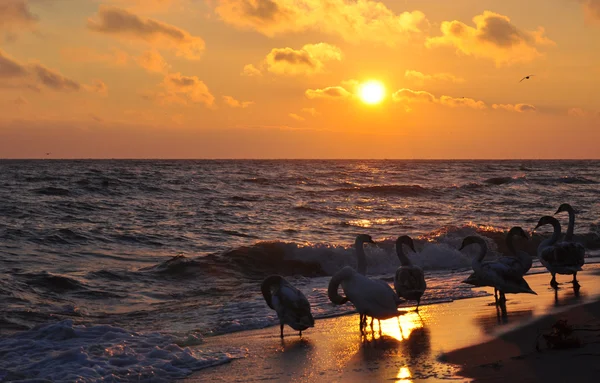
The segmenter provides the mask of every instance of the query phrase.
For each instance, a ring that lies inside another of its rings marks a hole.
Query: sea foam
[[[130,382],[167,382],[187,376],[193,372],[209,367],[225,363],[245,355],[245,350],[231,350],[227,352],[202,350],[198,348],[182,347],[178,346],[193,343],[190,339],[178,340],[174,337],[156,333],[136,333],[117,327],[106,325],[85,326],[73,324],[72,320],[66,320],[42,326],[0,339],[0,381],[18,381],[87,382],[107,381]]]

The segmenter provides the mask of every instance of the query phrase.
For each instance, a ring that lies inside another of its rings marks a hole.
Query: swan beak
[[[416,253],[416,251],[413,244],[411,243],[409,247],[413,250],[412,251]]]
[[[464,242],[459,249],[459,251],[463,249],[465,247]]]
[[[368,242],[374,245],[378,245],[377,244],[375,241],[371,240]]]
[[[534,230],[536,230],[540,227],[539,223],[533,230],[532,233],[536,231]]]

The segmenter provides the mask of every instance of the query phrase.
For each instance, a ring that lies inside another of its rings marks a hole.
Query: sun
[[[360,85],[359,90],[359,96],[362,101],[367,104],[377,104],[381,102],[385,97],[385,88],[383,84],[379,81],[374,80],[370,80]]]

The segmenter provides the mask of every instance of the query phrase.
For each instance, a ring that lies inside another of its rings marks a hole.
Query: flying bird
[[[519,82],[521,82],[526,79],[530,79],[530,77],[536,76],[532,74],[533,75],[528,75],[522,78]]]

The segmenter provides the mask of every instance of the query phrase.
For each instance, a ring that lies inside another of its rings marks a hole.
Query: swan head
[[[412,238],[406,235],[397,238],[396,243],[396,247],[397,251],[401,250],[402,249],[402,245],[406,245],[411,248],[412,252],[416,252]]]
[[[514,226],[516,227],[511,228],[508,233],[509,236],[519,236],[527,240],[529,239],[529,237],[527,233],[520,227],[518,226]]]
[[[562,203],[564,204],[561,204],[555,214],[560,214],[558,213],[564,212],[575,213],[575,211],[571,205],[567,203]]]
[[[365,243],[370,243],[375,244],[375,243],[370,235],[365,234],[361,234],[357,236],[355,242],[358,246],[359,243],[361,245]]]
[[[534,231],[538,229],[540,227],[546,225],[551,225],[556,226],[557,224],[560,228],[560,225],[557,219],[551,216],[544,216],[542,217],[541,217],[537,225],[534,229]]]
[[[478,244],[484,247],[485,243],[485,242],[481,237],[477,236],[469,236],[464,238],[461,247],[458,249],[461,250],[468,246],[472,244]]]

